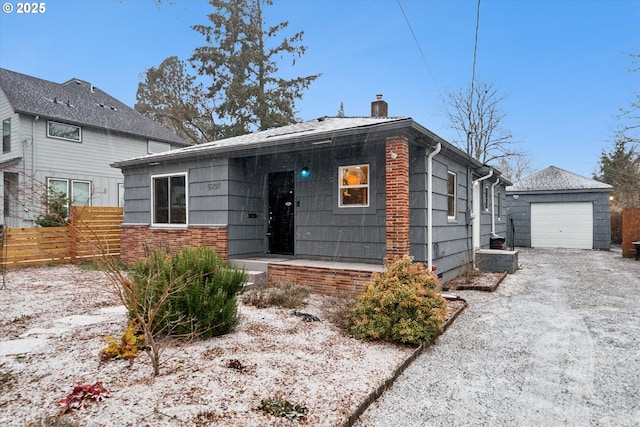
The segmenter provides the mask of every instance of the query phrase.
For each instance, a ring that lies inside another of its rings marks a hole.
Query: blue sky
[[[629,53],[640,54],[640,0],[481,0],[476,72],[478,79],[494,84],[506,98],[500,105],[505,114],[504,125],[519,142],[519,148],[529,153],[534,171],[554,165],[588,177],[595,171],[601,150],[611,148],[619,108],[627,107],[640,90],[640,72],[630,73]],[[275,0],[275,4],[264,9],[268,25],[287,20],[292,31],[304,30],[307,52],[292,69],[289,59],[281,64],[282,74],[291,76],[323,73],[298,103],[298,117],[305,120],[336,114],[342,102],[347,115],[368,115],[376,94],[383,94],[392,116],[408,116],[451,142],[458,138],[445,113],[445,93],[467,87],[471,79],[477,1],[473,0],[400,0],[424,55],[420,53],[397,0]],[[42,14],[17,14],[18,1],[0,0],[13,6],[12,13],[0,13],[0,67],[61,83],[74,77],[87,80],[132,107],[140,77],[145,70],[174,55],[186,60],[205,40],[189,26],[209,23],[205,15],[214,11],[205,0],[178,0],[158,6],[151,0],[48,0]]]

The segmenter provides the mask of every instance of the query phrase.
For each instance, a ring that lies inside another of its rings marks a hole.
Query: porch
[[[229,259],[229,264],[237,268],[244,268],[249,276],[248,282],[250,286],[270,281],[290,281],[301,285],[310,287],[314,293],[318,293],[326,295],[342,295],[362,292],[364,284],[369,280],[374,272],[381,272],[385,269],[382,265],[352,262],[343,262],[276,256],[253,257]]]

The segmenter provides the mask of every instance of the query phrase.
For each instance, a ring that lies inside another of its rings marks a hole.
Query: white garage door
[[[570,202],[565,203],[531,203],[531,246],[545,248],[560,248],[593,249],[593,207],[591,202]]]

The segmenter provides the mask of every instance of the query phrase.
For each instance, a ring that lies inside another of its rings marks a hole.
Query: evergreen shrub
[[[352,313],[351,333],[358,339],[373,340],[382,340],[409,345],[418,345],[435,337],[440,333],[445,320],[447,309],[447,302],[436,290],[438,278],[421,263],[413,263],[413,257],[405,256],[392,262],[388,262],[383,273],[376,273],[365,286],[365,290],[357,297]]]
[[[203,246],[195,248],[186,248],[172,257],[161,251],[152,251],[145,260],[139,261],[133,269],[132,276],[135,290],[134,294],[140,311],[154,316],[154,330],[163,332],[168,335],[206,338],[225,334],[233,330],[239,321],[237,296],[242,292],[246,276],[245,272],[230,267],[210,248]],[[163,298],[166,299],[156,314],[150,313],[148,308],[157,306],[156,302]]]

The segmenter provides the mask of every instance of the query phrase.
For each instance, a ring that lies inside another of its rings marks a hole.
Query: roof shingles
[[[185,146],[189,144],[164,127],[139,113],[90,83],[75,78],[60,84],[0,68],[0,87],[6,95],[14,110],[19,113],[39,116],[49,119],[77,125],[92,127]]]
[[[513,184],[512,186],[507,187],[507,192],[525,192],[548,191],[582,191],[586,190],[597,191],[604,191],[611,190],[612,186],[553,166],[549,167]]]

